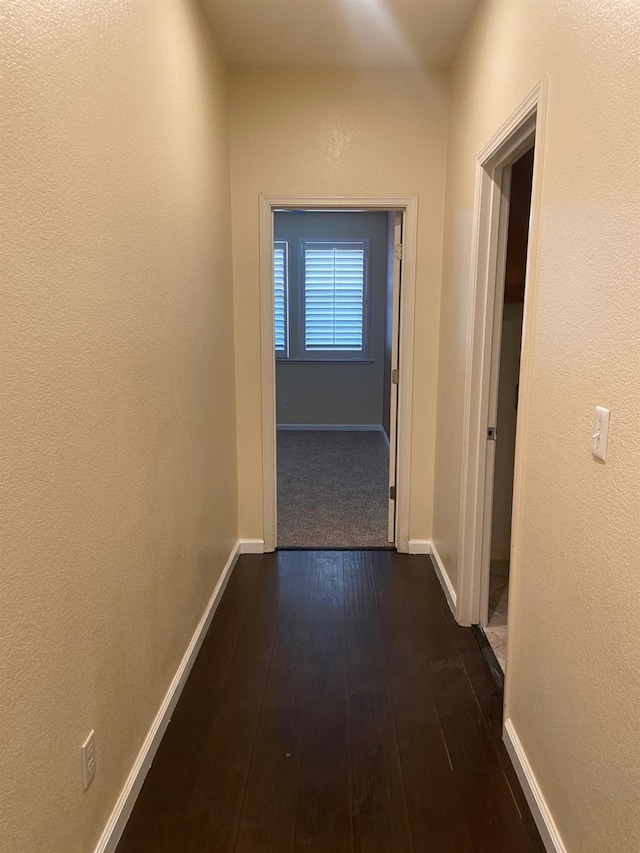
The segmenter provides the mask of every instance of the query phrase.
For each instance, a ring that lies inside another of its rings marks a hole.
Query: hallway
[[[544,850],[501,740],[501,696],[470,630],[456,626],[427,558],[379,551],[340,552],[282,551],[275,554],[240,557],[119,846],[118,853],[233,851],[375,851],[382,853],[431,850],[440,853],[540,851]]]

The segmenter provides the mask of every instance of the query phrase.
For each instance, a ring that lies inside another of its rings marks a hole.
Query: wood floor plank
[[[465,769],[480,770],[498,769],[497,743],[482,714],[462,664],[456,661],[448,665],[429,665],[428,674],[435,691],[439,717],[454,771]]]
[[[371,569],[382,640],[380,664],[385,667],[387,688],[391,699],[396,730],[398,739],[408,739],[419,735],[424,736],[431,733],[439,744],[440,750],[444,750],[434,692],[426,673],[423,649],[419,636],[412,624],[411,613],[402,584],[393,569],[393,554],[383,552],[371,557]]]
[[[443,626],[454,645],[465,670],[475,696],[486,722],[497,742],[501,742],[502,734],[503,702],[503,694],[485,661],[482,655],[478,655],[478,643],[472,632],[456,623],[451,615],[443,595],[438,597],[443,617]],[[433,577],[429,578],[433,584]]]
[[[457,624],[451,617],[449,607],[443,595],[438,595],[436,571],[426,573],[425,588],[429,589],[439,603],[444,617],[444,627],[449,636],[453,640],[479,706],[492,735],[499,763],[522,819],[532,850],[538,853],[544,853],[544,848],[528,804],[502,740],[503,706],[503,694],[483,657],[478,654],[478,644],[473,634],[467,629]]]
[[[347,634],[347,676],[349,696],[349,735],[352,803],[353,841],[354,851],[409,851],[413,850],[399,751],[388,682],[389,676],[385,642],[381,625],[371,564],[381,552],[345,554],[345,579]]]
[[[278,583],[283,590],[269,668],[251,762],[234,849],[240,853],[259,851],[278,853],[294,849],[297,795],[304,702],[307,683],[307,663],[311,620],[312,590],[314,581],[315,563],[311,553],[282,552],[278,560]]]
[[[315,573],[313,591],[312,621],[307,664],[308,674],[305,701],[296,822],[295,851],[334,851],[338,853],[349,853],[352,849],[346,666],[343,555],[339,552],[316,552],[315,557]]]
[[[422,558],[421,565],[415,559],[406,566],[403,576],[416,629],[422,631],[424,643],[432,647],[432,653],[426,655],[426,672],[433,687],[439,716],[454,771],[461,769],[498,769],[499,765],[496,749],[497,742],[493,728],[487,722],[481,711],[447,621],[454,621],[451,615],[447,615],[441,605],[442,591],[434,585],[433,573],[428,570],[428,563]],[[432,607],[429,611],[429,619],[424,619],[425,601],[437,601],[437,608]],[[437,655],[433,653],[433,649],[438,649]]]
[[[523,791],[514,768],[503,744],[499,754],[500,765],[521,818],[528,837],[532,853],[545,853],[545,848],[539,833],[525,795]]]
[[[433,577],[426,556],[409,556],[396,562],[396,570],[405,590],[406,597],[410,605],[413,616],[413,627],[420,641],[426,663],[450,662],[457,659],[457,651],[446,627],[439,599],[443,594]]]
[[[247,562],[243,561],[234,568],[211,625],[189,677],[189,686],[221,687],[224,683],[239,634],[245,619],[247,609],[255,591],[261,564],[259,559]]]
[[[531,849],[542,853],[543,847],[529,808],[502,741],[502,694],[497,685],[471,631],[458,625],[453,618],[435,575],[428,563],[428,571],[421,573],[418,567],[421,558],[415,558],[406,578],[414,603],[430,598],[439,604],[441,618],[437,623],[442,642],[452,644],[446,661],[432,661],[426,664],[438,692],[443,726],[455,765],[457,784],[463,778],[481,778],[482,768],[488,770],[494,792],[509,792],[515,802],[519,818],[517,825],[525,830]],[[459,799],[464,800],[469,814],[469,803],[465,801],[471,789],[466,782]],[[475,704],[480,710],[484,726],[475,712]],[[421,607],[415,606],[416,616],[420,617]],[[517,844],[523,844],[519,833]]]
[[[225,712],[231,694],[221,695],[221,689],[203,688],[192,683],[190,678],[187,682],[118,847],[118,853],[163,853],[175,850],[177,845],[187,850],[192,830],[190,800],[205,795],[208,762],[211,752],[211,744],[216,743],[227,716]],[[239,571],[254,580],[253,588],[245,589],[246,603],[261,630],[266,627],[259,615],[271,611],[271,598],[268,594],[268,573],[264,568],[268,558],[254,557],[244,561]],[[222,607],[226,592],[208,631],[220,635],[217,622],[230,625]],[[236,584],[237,565],[228,584],[232,589],[231,597],[237,607],[241,599],[235,591],[244,586],[244,577]],[[247,669],[241,669],[236,675],[236,684],[247,690],[253,681]],[[227,672],[227,658],[216,649],[209,648],[208,653],[214,656],[219,666]],[[238,757],[241,753],[240,745],[238,751],[228,766],[232,766],[231,772],[240,772]],[[199,657],[207,654],[206,637]],[[199,841],[196,836],[192,850],[200,850]],[[223,640],[222,645],[227,650],[229,646]],[[245,766],[242,784],[246,775]]]
[[[299,751],[285,752],[283,746],[261,742],[255,745],[235,843],[232,849],[238,853],[285,853],[294,849],[295,835],[295,819],[299,765]]]
[[[386,673],[382,664],[383,648],[375,593],[368,552],[344,552],[344,571],[345,613],[347,632],[348,689],[350,693],[378,692],[386,690]]]
[[[501,771],[464,771],[456,774],[456,782],[467,817],[467,823],[471,831],[473,850],[477,853],[531,853],[532,848],[525,828],[504,775]]]
[[[211,715],[210,708],[215,690],[193,690],[186,687],[175,711],[118,846],[118,853],[140,853],[150,851],[157,853],[169,853],[182,843],[185,804],[191,795],[195,784],[196,770],[204,760],[211,731]]]
[[[387,850],[402,853],[413,849],[398,747],[396,742],[390,702],[386,692],[370,692],[363,694],[349,694],[349,720],[352,804],[354,850],[360,853],[380,853]]]
[[[544,853],[544,848],[528,804],[510,759],[502,741],[503,707],[503,694],[483,657],[478,654],[478,643],[473,634],[450,618],[450,612],[444,596],[438,597],[444,617],[444,625],[447,632],[453,640],[477,701],[494,740],[499,763],[522,819],[532,850],[538,853]],[[433,588],[433,584],[437,582],[434,574],[428,573],[427,583]]]
[[[400,742],[399,747],[414,849],[418,853],[430,853],[434,851],[441,853],[470,853],[474,850],[465,814],[455,779],[455,775],[442,746],[434,745],[433,737],[418,736]]]
[[[438,713],[435,693],[427,675],[420,635],[412,624],[411,611],[404,587],[394,570],[393,555],[382,555],[372,561],[372,571],[383,636],[389,688],[394,716],[414,849],[418,851],[472,851],[471,844]],[[430,599],[422,618],[429,618],[429,609],[439,605]]]
[[[180,850],[190,853],[226,853],[233,850],[264,692],[283,588],[277,584],[278,566],[273,555],[252,558],[261,565],[256,593],[249,606],[217,704],[211,708],[209,736],[205,751],[205,759],[198,768],[193,793],[184,808]]]

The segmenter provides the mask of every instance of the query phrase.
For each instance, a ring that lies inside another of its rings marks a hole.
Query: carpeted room
[[[276,331],[276,363],[278,547],[387,547],[389,543],[388,518],[389,494],[389,358],[390,340],[389,257],[390,213],[386,211],[337,211],[277,211],[274,217],[274,268]]]

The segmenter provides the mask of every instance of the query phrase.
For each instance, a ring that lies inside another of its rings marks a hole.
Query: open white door
[[[501,346],[505,283],[511,173],[511,167],[507,166],[503,169],[498,219],[497,247],[494,270],[495,281],[491,347],[490,353],[487,422],[482,428],[486,435],[487,447],[486,457],[484,507],[481,558],[480,622],[482,628],[488,625],[489,607],[491,546],[493,511],[494,479],[496,456],[498,400],[501,360]]]
[[[402,238],[403,216],[401,212],[394,212],[389,215],[393,218],[393,243],[389,248],[393,250],[392,285],[391,301],[392,323],[390,368],[391,374],[387,379],[390,383],[389,456],[389,490],[388,513],[388,542],[395,543],[396,537],[396,495],[397,439],[398,388],[399,380],[399,333],[400,289],[402,254]]]

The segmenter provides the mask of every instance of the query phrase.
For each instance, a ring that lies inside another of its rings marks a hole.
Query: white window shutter
[[[304,259],[304,329],[305,351],[363,351],[365,249],[352,246],[348,248],[316,247],[305,248]]]
[[[274,303],[275,325],[275,352],[287,353],[287,246],[285,242],[275,242],[274,247]]]

